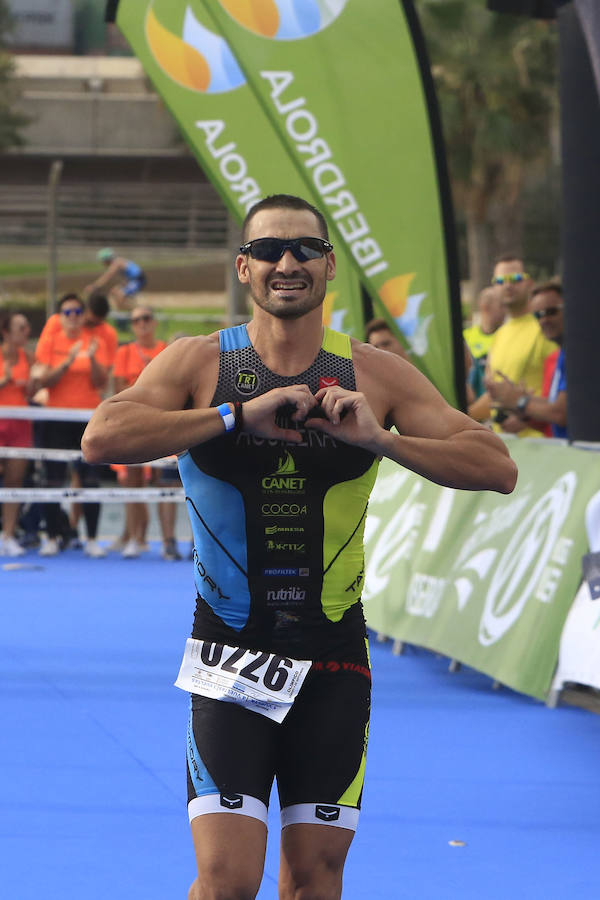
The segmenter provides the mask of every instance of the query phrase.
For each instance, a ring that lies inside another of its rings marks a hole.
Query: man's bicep
[[[417,370],[414,375],[398,394],[391,411],[391,418],[399,433],[409,436],[439,439],[445,439],[469,427],[477,428],[481,427],[472,419],[450,406],[435,387]]]
[[[192,386],[189,380],[186,366],[180,362],[174,361],[171,354],[167,355],[164,350],[143,369],[134,385],[118,394],[120,400],[134,402],[166,410],[182,409],[187,403],[192,392]]]

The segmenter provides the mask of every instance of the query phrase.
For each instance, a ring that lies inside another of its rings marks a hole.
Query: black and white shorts
[[[187,744],[188,809],[190,820],[203,814],[221,812],[239,813],[267,822],[267,810],[273,779],[277,780],[283,827],[300,823],[323,824],[355,830],[358,822],[364,776],[369,721],[371,680],[365,651],[364,661],[351,663],[334,661],[313,664],[291,710],[281,724],[233,703],[192,694]]]

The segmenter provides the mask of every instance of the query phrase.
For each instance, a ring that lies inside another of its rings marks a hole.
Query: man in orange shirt
[[[41,385],[48,389],[48,407],[94,409],[102,399],[101,393],[106,385],[109,363],[108,353],[102,339],[93,335],[92,331],[83,327],[84,306],[78,295],[70,293],[63,296],[59,302],[59,329],[46,335],[36,348],[36,359],[41,366],[39,377]],[[44,447],[60,449],[78,449],[86,422],[60,421],[43,422],[42,441]],[[47,536],[40,550],[40,555],[53,556],[59,551],[59,504],[45,504]],[[83,510],[88,538],[85,548],[86,555],[97,557],[104,556],[105,552],[97,543],[96,538],[100,507],[98,503],[86,503]],[[64,482],[67,464],[59,461],[46,461],[45,466],[48,486],[61,486]],[[83,485],[90,487],[98,486],[98,475],[93,467],[82,465],[81,474]]]
[[[83,315],[83,328],[90,331],[93,336],[101,338],[105,346],[108,358],[108,366],[113,366],[118,346],[118,336],[115,328],[106,321],[110,307],[106,297],[101,295],[95,295],[86,302]],[[43,328],[38,341],[38,348],[43,347],[45,342],[54,334],[62,330],[60,313],[55,313],[49,317]],[[77,294],[70,294],[74,297],[79,298]]]

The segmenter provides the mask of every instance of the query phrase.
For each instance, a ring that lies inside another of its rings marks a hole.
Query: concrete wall
[[[73,155],[180,156],[189,154],[173,119],[149,84],[138,60],[131,58],[40,56],[18,56],[17,61],[17,77],[21,95],[19,107],[32,120],[23,133],[27,144],[20,153],[31,155],[69,156]]]

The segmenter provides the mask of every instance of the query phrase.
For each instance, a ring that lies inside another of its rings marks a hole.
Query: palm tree
[[[14,83],[14,60],[6,51],[6,36],[10,33],[13,24],[11,14],[6,0],[0,0],[0,153],[16,146],[21,146],[24,142],[20,130],[28,123],[29,119],[14,109],[16,94]]]
[[[475,293],[488,282],[494,256],[509,249],[522,253],[522,190],[526,177],[538,166],[547,165],[551,157],[551,132],[556,110],[556,36],[554,25],[486,11],[484,0],[418,0],[417,6],[427,43],[440,105],[455,205],[462,211],[466,224],[469,274]]]

